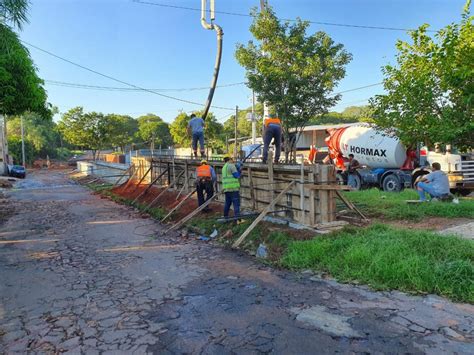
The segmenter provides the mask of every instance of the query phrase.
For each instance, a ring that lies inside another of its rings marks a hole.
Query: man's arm
[[[210,167],[211,171],[211,178],[213,182],[216,182],[217,179],[215,171],[213,167],[212,166]]]

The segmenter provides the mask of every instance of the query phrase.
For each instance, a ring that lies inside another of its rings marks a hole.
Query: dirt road
[[[92,194],[83,187],[73,184],[60,172],[36,171],[6,194],[8,198],[0,206],[13,212],[0,228],[0,353],[8,353],[32,351],[50,353],[69,351],[73,353],[142,354],[146,352],[160,354],[184,353],[225,354],[273,353],[298,354],[346,352],[421,353],[474,353],[474,306],[464,304],[455,304],[435,296],[420,297],[409,296],[399,292],[372,292],[367,289],[321,279],[310,272],[296,273],[274,270],[258,263],[249,257],[198,241],[187,241],[176,235],[157,236],[162,230],[158,224],[142,218],[134,211]]]

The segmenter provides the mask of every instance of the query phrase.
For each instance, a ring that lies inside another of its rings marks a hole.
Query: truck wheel
[[[451,191],[455,194],[458,194],[465,197],[466,196],[468,196],[472,191],[473,193],[473,190],[467,189],[456,189]]]
[[[387,176],[383,179],[382,186],[383,190],[386,192],[400,192],[402,189],[401,183],[399,178],[395,175],[392,174]]]
[[[361,178],[358,174],[354,174],[353,177],[354,181],[353,186],[350,186],[355,190],[361,190],[362,186],[362,182]],[[349,183],[349,180],[348,181]]]

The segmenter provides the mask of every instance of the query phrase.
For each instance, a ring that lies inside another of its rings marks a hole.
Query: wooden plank
[[[172,169],[173,181],[176,181],[176,177],[175,162],[174,156],[173,155],[172,162]]]
[[[292,188],[296,181],[292,181],[280,192],[276,198],[271,201],[271,202],[260,214],[253,222],[244,232],[233,244],[232,246],[233,248],[237,248],[245,239],[265,216],[269,212],[273,209],[278,201],[285,195],[288,190]]]
[[[256,200],[254,184],[253,185],[252,171],[250,167],[248,167],[247,170],[249,181],[250,196],[252,203],[252,209],[255,210],[256,210],[257,204]]]
[[[160,192],[156,198],[151,201],[149,205],[148,204],[144,210],[145,211],[146,211],[153,206],[156,202],[164,193],[175,185],[184,172],[183,171],[177,176],[177,180],[173,181],[172,184],[164,188],[163,191]]]
[[[338,191],[336,191],[337,196],[345,203],[348,208],[356,212],[363,220],[368,221],[370,220],[356,207],[356,206]]]
[[[184,184],[186,193],[187,192],[189,192],[189,173],[188,162],[187,159],[184,163],[185,166],[184,167],[185,179]]]
[[[329,205],[328,196],[328,190],[318,190],[319,200],[318,207],[320,220],[319,223],[324,223],[329,222],[329,214],[328,203]],[[328,177],[328,165],[321,165],[319,164],[317,165],[319,173],[317,181],[320,183],[327,183]]]
[[[337,209],[336,202],[336,196],[334,190],[329,190],[328,195],[328,216],[329,222],[332,222],[336,220],[336,213]],[[328,183],[330,184],[334,184],[335,186],[339,186],[341,185],[337,185],[336,178],[336,172],[334,166],[330,166],[328,170]]]
[[[301,168],[300,173],[300,187],[299,185],[300,193],[300,200],[301,220],[304,221],[305,221],[305,211],[304,204],[305,200],[304,185],[304,180],[305,176],[304,171],[304,161],[302,161],[300,168]]]
[[[146,194],[152,187],[161,177],[161,176],[165,174],[167,170],[165,170],[152,181],[150,183],[148,187],[141,193],[132,201],[132,204],[136,204],[134,203],[137,202],[139,198]]]
[[[124,177],[128,174],[129,174],[130,169],[135,165],[132,164],[125,172],[114,184],[114,186],[117,186],[118,184],[122,179]]]
[[[137,174],[139,170],[140,169],[136,168],[133,173],[130,177],[125,185],[124,184],[123,190],[125,191],[129,185],[130,185],[133,180],[133,179]]]
[[[134,190],[133,191],[133,192],[137,190],[139,186],[144,180],[148,174],[151,170],[151,165],[150,167],[142,177],[137,184]]]
[[[310,190],[309,193],[309,225],[312,226],[316,223],[316,211],[315,206],[316,202],[315,199],[316,197],[315,190]],[[314,173],[309,173],[308,176],[308,180],[311,184],[315,182],[315,178]]]
[[[184,224],[197,214],[203,210],[205,208],[215,199],[219,196],[223,194],[223,192],[219,192],[213,196],[203,204],[196,209],[194,210],[188,215],[175,224],[169,228],[163,233],[165,234],[170,231],[178,228]]]
[[[343,191],[351,191],[352,189],[351,187],[344,185],[335,185],[321,184],[318,184],[314,185],[310,185],[306,187],[310,190],[321,190],[336,191],[334,190]]]
[[[270,150],[268,153],[268,161],[267,159],[268,167],[268,172],[269,192],[269,201],[272,201],[275,197],[275,191],[273,183],[274,183],[274,178],[273,159],[273,154]]]
[[[196,189],[195,189],[187,195],[185,197],[180,203],[176,206],[164,217],[163,218],[160,222],[161,223],[163,223],[168,217],[182,206],[196,191]]]

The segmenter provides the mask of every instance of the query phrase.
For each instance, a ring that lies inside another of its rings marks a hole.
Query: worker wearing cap
[[[264,123],[264,127],[263,138],[264,142],[263,155],[263,163],[266,163],[268,158],[268,152],[271,141],[274,140],[275,148],[274,162],[278,163],[280,157],[281,147],[282,131],[281,124],[281,120],[273,112],[265,118]]]
[[[188,124],[187,131],[188,135],[191,135],[192,139],[192,147],[194,155],[194,158],[197,158],[197,146],[199,141],[200,150],[201,158],[205,158],[204,137],[204,120],[200,117],[198,117],[193,113],[190,120]]]
[[[223,190],[225,194],[224,218],[228,218],[231,205],[233,204],[234,212],[234,217],[238,217],[240,214],[240,183],[239,179],[241,175],[241,164],[234,164],[232,157],[227,155],[224,159],[225,164],[222,170],[222,178]]]
[[[196,189],[198,197],[198,201],[199,207],[214,196],[214,184],[216,180],[216,174],[214,168],[209,165],[206,160],[202,160],[201,165],[197,167],[196,172]],[[210,208],[208,206],[202,211],[206,212],[210,211]],[[204,197],[204,192],[206,193],[206,197]]]

